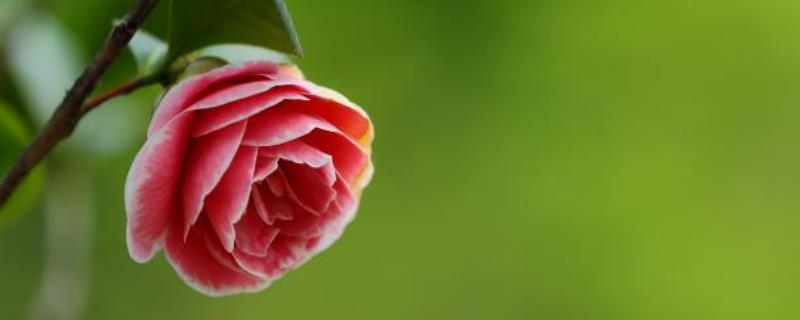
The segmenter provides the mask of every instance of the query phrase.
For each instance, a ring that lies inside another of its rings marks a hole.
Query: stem
[[[139,77],[130,80],[115,88],[101,95],[88,100],[83,105],[81,109],[81,116],[83,116],[101,105],[111,99],[121,95],[125,95],[143,87],[159,82],[158,77]]]
[[[92,61],[75,81],[51,117],[18,159],[3,180],[0,186],[0,208],[4,205],[14,191],[31,170],[62,140],[71,134],[82,117],[95,107],[83,108],[84,102],[94,89],[98,81],[127,44],[146,18],[160,0],[137,0],[136,4],[128,13],[124,20],[116,25],[102,47],[96,54]],[[109,99],[100,97],[97,105]]]

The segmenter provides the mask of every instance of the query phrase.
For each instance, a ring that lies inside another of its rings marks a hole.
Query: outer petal
[[[176,219],[168,231],[165,241],[165,250],[170,262],[180,276],[186,283],[199,291],[211,296],[219,296],[243,292],[255,292],[261,290],[269,285],[269,281],[252,275],[238,268],[229,255],[225,253],[216,240],[208,238],[214,236],[207,233],[211,232],[204,220],[198,228],[193,228],[184,242],[182,223]]]
[[[228,168],[235,156],[246,127],[246,123],[238,123],[209,135],[196,139],[188,157],[187,167],[183,179],[183,201],[185,233],[197,219],[202,209],[205,197],[212,191]]]
[[[174,119],[160,130],[149,138],[137,155],[128,174],[125,187],[125,204],[128,218],[127,231],[127,238],[129,253],[135,261],[144,262],[150,259],[158,249],[159,243],[171,216],[178,212],[180,204],[178,200],[179,193],[177,189],[182,170],[191,119],[192,114],[184,114]]]
[[[286,86],[281,87],[282,84],[275,82],[268,82],[268,91],[239,100],[220,107],[202,111],[198,117],[197,123],[193,128],[192,136],[196,137],[224,127],[236,122],[241,121],[262,111],[272,107],[286,100],[309,100],[302,93],[302,89],[296,87]]]
[[[345,211],[348,211],[352,209],[357,206],[357,199],[342,177],[338,176],[336,183],[334,185],[334,189],[336,192],[336,201],[340,208]]]
[[[337,199],[336,203],[340,211],[333,221],[328,224],[322,236],[316,244],[311,249],[315,254],[326,249],[336,241],[342,234],[345,228],[355,217],[358,206],[358,199],[347,186],[344,182],[344,180],[340,178],[334,187],[337,191]]]
[[[316,130],[303,137],[301,140],[310,146],[332,157],[335,166],[345,179],[352,184],[365,170],[370,160],[369,154],[358,145],[344,135],[322,130]]]
[[[266,92],[275,87],[275,81],[260,77],[248,78],[243,79],[234,79],[237,81],[214,92],[204,95],[198,100],[193,103],[189,108],[193,110],[200,110],[216,108],[228,104],[239,101]],[[214,85],[218,87],[223,85]]]
[[[205,211],[225,250],[229,252],[233,250],[236,234],[233,226],[245,213],[250,195],[257,155],[257,149],[253,147],[241,146],[230,166],[214,189],[207,197],[205,203]]]
[[[368,116],[364,110],[336,91],[328,88],[323,87],[308,81],[296,79],[279,74],[277,75],[270,75],[269,77],[277,81],[290,81],[294,79],[296,81],[296,85],[303,88],[310,93],[310,101],[303,103],[296,103],[294,108],[298,108],[301,112],[313,114],[322,118],[331,123],[352,138],[357,141],[365,148],[369,148],[373,137],[372,126]]]
[[[281,64],[277,66],[279,69],[278,74],[285,76],[294,78],[299,79],[304,79],[305,77],[301,70],[295,65],[291,64]]]
[[[250,125],[243,140],[243,144],[258,146],[272,146],[288,142],[299,138],[318,128],[329,131],[340,132],[334,126],[324,120],[311,115],[299,112],[293,108],[286,108],[278,107],[263,112],[249,119],[248,122]]]
[[[162,127],[171,119],[188,107],[202,96],[208,95],[209,88],[224,83],[233,79],[240,79],[252,75],[265,75],[274,74],[279,71],[277,67],[274,63],[267,61],[254,61],[245,63],[225,66],[211,71],[207,73],[187,78],[181,81],[169,90],[159,104],[147,133],[151,135]]]

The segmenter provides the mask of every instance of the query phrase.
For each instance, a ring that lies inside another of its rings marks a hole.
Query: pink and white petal
[[[255,173],[253,179],[253,183],[265,180],[268,176],[277,170],[278,166],[278,158],[268,157],[258,157]]]
[[[374,173],[374,166],[371,160],[369,160],[366,166],[362,172],[356,177],[355,181],[351,184],[351,188],[354,189],[354,195],[360,196],[362,190],[370,183]]]
[[[326,220],[325,228],[320,237],[309,239],[306,249],[311,251],[313,255],[325,250],[341,237],[345,229],[352,221],[355,218],[359,204],[359,199],[357,194],[347,184],[340,175],[334,187],[337,192],[337,198],[335,203],[324,216]],[[299,262],[304,263],[305,261]]]
[[[322,175],[318,173],[316,169],[306,165],[298,164],[291,162],[285,162],[280,169],[286,178],[289,193],[297,202],[302,207],[312,213],[319,215],[329,207],[336,197],[336,191],[330,186]]]
[[[230,254],[226,254],[216,241],[208,241],[211,236],[205,233],[210,231],[208,227],[194,228],[184,240],[182,224],[179,220],[175,220],[168,232],[165,241],[166,256],[180,277],[190,286],[201,292],[210,296],[220,296],[238,293],[260,291],[269,285],[270,281],[260,277],[253,275],[238,267],[238,264],[229,263]]]
[[[193,127],[192,137],[196,137],[207,134],[236,122],[241,121],[267,109],[271,108],[286,100],[307,100],[309,99],[300,93],[304,92],[300,88],[288,86],[281,86],[277,83],[270,83],[270,86],[278,86],[268,91],[247,97],[243,99],[229,103],[220,107],[201,111]]]
[[[292,247],[297,246],[298,240],[288,238],[280,234],[272,243],[266,256],[264,257],[251,256],[238,249],[233,252],[233,256],[239,266],[248,272],[262,278],[274,280],[280,277],[288,271],[291,270],[302,257],[298,257]]]
[[[233,79],[250,75],[267,75],[274,74],[278,71],[277,67],[274,63],[267,61],[253,61],[244,63],[229,65],[213,70],[209,72],[184,79],[172,87],[161,100],[154,115],[148,130],[148,135],[152,135],[156,131],[162,128],[169,121],[177,115],[182,112],[198,99],[208,93],[209,88],[222,84]]]
[[[369,118],[366,112],[359,106],[337,91],[326,87],[321,86],[315,83],[307,82],[306,88],[314,95],[324,99],[330,100],[346,107],[356,112],[363,118],[369,122]]]
[[[331,246],[334,242],[340,238],[348,224],[355,218],[358,207],[358,199],[355,199],[355,202],[349,208],[340,206],[338,209],[342,211],[337,214],[336,219],[329,221],[324,230],[315,247],[309,249],[315,254],[324,250]]]
[[[307,90],[311,94],[320,98],[334,102],[355,112],[362,118],[368,122],[369,118],[366,112],[359,106],[337,91],[314,83],[303,79],[298,79],[295,77],[285,75],[278,72],[278,74],[273,74],[267,75],[267,77],[276,81],[289,81],[296,80],[295,84]]]
[[[262,112],[248,119],[249,128],[247,131],[243,140],[243,144],[263,147],[277,145],[297,139],[309,133],[314,129],[319,128],[331,131],[338,131],[333,125],[324,120],[311,115],[298,112],[292,108],[282,108],[282,104],[277,107]]]
[[[193,103],[188,109],[193,110],[198,110],[211,109],[260,94],[266,92],[275,87],[275,82],[267,78],[255,77],[246,77],[242,79],[234,79],[235,82],[214,92],[205,95],[201,98]]]
[[[270,192],[274,195],[278,197],[283,197],[286,191],[287,186],[286,185],[285,178],[282,172],[278,171],[268,177],[266,181]]]
[[[287,108],[291,108],[304,113],[308,113],[322,118],[331,123],[360,144],[364,149],[369,149],[374,135],[372,124],[366,112],[359,106],[341,94],[334,90],[320,86],[309,81],[291,76],[284,75],[279,73],[267,75],[270,79],[291,84],[302,88],[309,92],[310,101],[301,101],[288,105]]]
[[[260,156],[280,158],[281,159],[297,163],[301,163],[309,165],[315,168],[320,168],[331,162],[332,160],[331,156],[308,144],[301,141],[295,140],[278,145],[260,148],[259,153]]]
[[[264,223],[251,206],[249,206],[247,212],[241,220],[235,225],[236,233],[235,248],[249,255],[259,257],[265,257],[271,244],[279,234],[279,229]]]
[[[125,187],[125,204],[127,215],[127,242],[130,255],[136,262],[145,262],[152,258],[158,248],[171,217],[179,212],[180,205],[178,188],[184,159],[186,152],[189,129],[193,114],[184,114],[174,119],[163,127],[158,133],[151,136],[136,156],[127,177]]]
[[[272,226],[277,220],[292,220],[294,213],[294,206],[293,201],[287,197],[289,196],[277,195],[269,190],[264,190],[265,188],[269,189],[269,185],[265,186],[264,184],[256,184],[253,189],[252,196],[252,200],[253,208],[260,219],[265,223]],[[267,178],[267,181],[274,181],[276,175],[274,174]],[[280,183],[284,185],[285,183],[281,181]]]
[[[331,100],[312,95],[308,95],[309,101],[296,101],[298,100],[286,101],[277,107],[295,112],[310,115],[322,119],[331,124],[352,139],[360,144],[367,150],[372,138],[372,131],[371,124],[368,119],[357,111]]]
[[[326,221],[317,215],[308,211],[301,207],[295,205],[294,209],[294,213],[291,220],[286,221],[282,220],[276,222],[275,225],[281,230],[281,234],[294,237],[313,237],[322,234],[325,228]]]
[[[225,172],[217,185],[206,198],[204,210],[208,216],[213,228],[226,251],[232,252],[236,235],[234,225],[245,213],[250,196],[252,183],[257,157],[257,149],[253,147],[241,146],[226,172]]]
[[[336,192],[336,201],[341,209],[347,211],[351,209],[357,205],[357,198],[353,193],[350,188],[341,176],[339,177],[334,185],[334,189]]]
[[[358,199],[346,184],[341,177],[337,182],[334,187],[337,192],[337,200],[322,217],[325,221],[324,229],[319,237],[308,238],[305,248],[315,254],[326,249],[336,241],[343,233],[346,227],[355,217],[358,205]]]
[[[326,235],[323,234],[310,237],[284,237],[291,240],[287,246],[288,249],[296,259],[292,264],[287,271],[299,268],[300,267],[307,262],[317,254],[322,251],[321,245]]]
[[[194,140],[187,161],[187,166],[184,173],[183,200],[185,232],[186,234],[193,223],[197,220],[203,207],[204,200],[217,184],[229,167],[237,151],[246,128],[246,122],[241,122]]]
[[[279,64],[278,67],[278,74],[285,76],[294,78],[299,79],[305,79],[305,77],[301,70],[295,65],[293,64]]]
[[[332,156],[334,165],[339,173],[351,184],[360,176],[367,166],[369,162],[369,154],[347,137],[343,135],[332,132],[321,130],[315,130],[300,139],[314,149],[318,150],[323,153]]]
[[[337,179],[337,173],[335,167],[333,163],[329,163],[316,170],[321,177],[325,180],[326,185],[330,186],[334,185]]]

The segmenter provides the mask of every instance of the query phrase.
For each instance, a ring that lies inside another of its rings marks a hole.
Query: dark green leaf
[[[170,35],[169,39],[170,49],[169,57],[173,59],[183,54],[217,43],[240,43],[266,47],[300,56],[302,52],[298,39],[285,4],[283,0],[170,0]]]
[[[17,157],[22,151],[29,137],[26,129],[20,118],[8,107],[0,102],[0,175],[4,176]],[[31,208],[36,202],[40,195],[44,184],[44,172],[42,168],[38,167],[31,172],[0,211],[0,226],[5,225],[9,223],[23,214],[29,212]]]

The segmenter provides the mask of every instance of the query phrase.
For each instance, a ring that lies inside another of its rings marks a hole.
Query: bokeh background
[[[337,89],[367,109],[376,125],[375,178],[365,193],[358,217],[338,244],[261,293],[210,299],[184,285],[161,255],[146,265],[135,264],[127,255],[124,233],[123,183],[159,91],[156,87],[119,99],[90,116],[46,164],[43,197],[31,192],[32,211],[0,228],[0,319],[693,319],[800,319],[800,44],[800,2],[777,0],[727,0],[437,1],[287,0],[307,55],[297,61],[312,80]],[[0,100],[33,131],[106,36],[112,19],[122,16],[132,1],[82,0],[0,0]],[[100,85],[106,88],[132,75],[135,67],[127,52]],[[12,141],[0,144],[1,164],[6,165],[21,148]],[[158,16],[146,26],[158,32]]]

